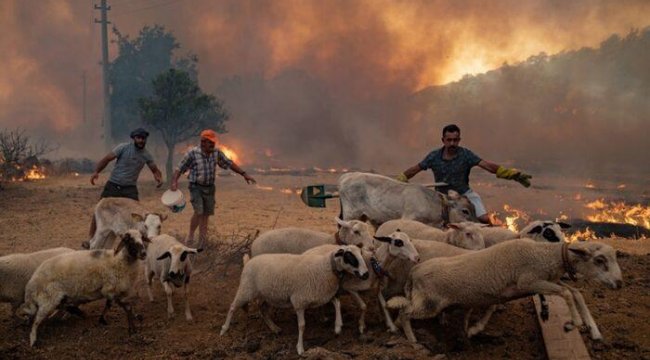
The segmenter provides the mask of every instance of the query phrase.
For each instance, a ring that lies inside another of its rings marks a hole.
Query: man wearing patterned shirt
[[[214,214],[215,204],[215,174],[217,165],[224,169],[230,169],[244,177],[247,183],[256,184],[255,180],[231,160],[227,158],[223,152],[216,148],[217,136],[213,130],[207,129],[200,132],[200,146],[194,147],[187,152],[179,164],[173,175],[170,189],[175,192],[178,188],[178,180],[181,175],[189,170],[189,184],[190,198],[194,213],[191,219],[189,232],[185,243],[190,246],[194,241],[194,234],[197,227],[199,228],[199,243],[198,248],[203,248],[206,239],[209,216]]]
[[[409,168],[397,176],[397,180],[406,182],[422,170],[432,169],[435,181],[447,183],[447,186],[436,187],[436,190],[446,194],[448,190],[453,190],[467,197],[470,202],[474,205],[477,217],[482,223],[490,224],[489,218],[480,196],[469,187],[469,175],[472,167],[478,166],[491,173],[495,173],[497,177],[516,181],[529,188],[532,176],[515,169],[509,169],[480,158],[468,149],[459,146],[460,139],[460,130],[458,126],[452,124],[444,127],[442,133],[443,147],[432,151],[419,163]]]

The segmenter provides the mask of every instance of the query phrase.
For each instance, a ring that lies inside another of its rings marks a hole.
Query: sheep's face
[[[363,280],[368,279],[369,275],[367,266],[362,256],[361,249],[355,246],[343,245],[334,253],[334,258],[336,265],[338,271],[345,271]]]
[[[356,220],[345,221],[341,220],[337,216],[336,221],[339,226],[340,226],[339,233],[340,240],[344,243],[350,245],[354,245],[365,250],[374,251],[374,240],[369,230],[369,226],[367,223]]]
[[[171,282],[176,287],[181,287],[188,280],[186,271],[189,260],[189,254],[196,254],[202,251],[202,249],[197,249],[191,248],[178,244],[171,246],[167,251],[157,258],[158,262],[166,259],[170,262],[169,271],[165,274],[164,281]]]
[[[378,241],[388,244],[389,255],[416,263],[421,259],[417,250],[406,233],[402,232],[398,229],[386,237],[373,237]]]
[[[161,226],[162,222],[166,219],[167,216],[154,213],[150,213],[145,216],[144,221],[144,226],[147,238],[152,238],[158,235],[160,235],[161,231]]]
[[[520,231],[520,234],[538,241],[555,242],[565,242],[566,239],[562,230],[571,227],[571,225],[562,222],[546,221],[541,221],[537,220],[530,223]]]
[[[142,235],[140,231],[133,229],[131,229],[122,235],[121,240],[117,247],[116,247],[113,254],[118,255],[122,251],[126,251],[128,255],[131,259],[137,259],[144,260],[146,257],[146,250],[145,243],[150,241]]]
[[[483,235],[480,228],[487,225],[470,222],[461,222],[459,223],[452,223],[448,224],[449,231],[452,231],[452,245],[466,249],[473,250],[485,249],[485,243]]]
[[[617,262],[616,256],[616,252],[611,246],[591,241],[587,242],[569,244],[569,253],[577,256],[579,260],[576,265],[577,272],[583,275],[587,280],[594,279],[606,286],[616,290],[623,286],[621,270]]]
[[[462,221],[476,222],[478,221],[476,214],[475,209],[472,203],[465,196],[461,196],[457,191],[449,190],[448,194],[444,196],[443,200],[448,208],[449,218],[449,222],[453,223],[464,222]]]

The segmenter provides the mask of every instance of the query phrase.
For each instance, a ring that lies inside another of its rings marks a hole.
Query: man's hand
[[[162,177],[160,174],[156,174],[155,176],[154,174],[154,178],[156,182],[157,183],[156,188],[160,188],[163,184]]]
[[[527,187],[531,186],[530,178],[531,180],[532,176],[513,168],[508,169],[501,166],[500,165],[496,172],[497,178],[501,178],[505,179],[512,180],[519,182],[522,186]]]
[[[99,174],[96,172],[94,172],[91,176],[90,181],[92,185],[95,185],[95,182],[98,178]]]
[[[248,175],[248,174],[244,172],[242,175],[248,184],[256,184],[256,180],[252,177]]]
[[[400,181],[401,182],[408,182],[408,177],[403,173],[399,173],[401,174],[397,175],[396,180]]]
[[[172,191],[176,191],[178,189],[178,185],[177,181],[172,181],[170,186],[170,190]]]

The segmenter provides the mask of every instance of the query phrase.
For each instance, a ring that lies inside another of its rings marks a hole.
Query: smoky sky
[[[527,126],[508,127],[508,119],[499,119],[496,133],[489,124],[464,121],[432,110],[422,95],[434,87],[459,80],[465,73],[478,74],[497,68],[506,62],[513,64],[539,53],[555,54],[598,45],[613,33],[624,35],[632,29],[650,26],[648,1],[363,1],[309,1],[114,0],[108,19],[123,33],[134,37],[144,25],[161,24],[175,35],[181,45],[178,55],[192,52],[198,56],[200,87],[222,98],[231,116],[221,142],[235,148],[244,164],[374,168],[395,172],[420,160],[426,151],[439,145],[439,127],[447,121],[459,122],[468,130],[463,142],[495,161],[517,161],[528,157],[543,161],[550,159],[537,155],[569,138],[533,121]],[[22,127],[35,136],[44,136],[62,145],[56,156],[99,157],[104,149],[98,148],[102,110],[99,25],[92,20],[99,15],[91,1],[65,1],[9,0],[0,2],[0,45],[4,52],[0,60],[0,128]],[[621,153],[636,151],[628,140],[616,138],[607,143]],[[525,149],[526,133],[545,134],[543,142],[532,142],[539,148]],[[633,120],[626,131],[632,135],[647,130],[647,122]],[[517,157],[503,150],[509,138],[517,138]],[[85,72],[87,103],[85,122],[82,104],[82,76]],[[583,161],[590,150],[587,143],[579,156],[569,156],[570,161]],[[607,137],[607,126],[592,128],[593,136]],[[111,43],[110,58],[116,57],[116,46]],[[509,128],[517,129],[516,134],[506,132]]]

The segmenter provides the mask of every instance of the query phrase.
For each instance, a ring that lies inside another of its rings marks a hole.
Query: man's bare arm
[[[495,174],[497,171],[499,167],[500,166],[496,164],[488,161],[486,160],[481,160],[478,165],[478,166],[491,173]]]
[[[154,164],[156,163],[152,163],[148,165],[151,171],[154,176],[154,178],[157,183],[157,187],[160,187],[162,184],[163,183],[162,178],[162,174],[158,167]]]
[[[105,167],[113,160],[117,157],[113,152],[110,152],[103,158],[98,162],[95,171],[91,176],[90,183],[95,186],[95,182],[98,178],[99,173],[104,170]]]
[[[230,167],[230,169],[244,177],[247,183],[251,184],[255,184],[256,180],[245,172],[245,171],[235,163],[233,162]]]

